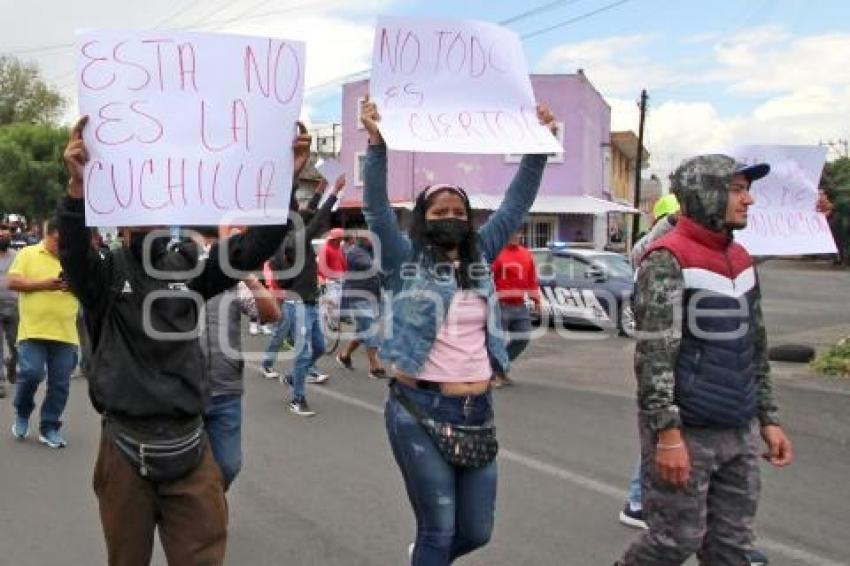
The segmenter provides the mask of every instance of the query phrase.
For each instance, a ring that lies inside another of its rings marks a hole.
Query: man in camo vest
[[[625,566],[681,565],[695,552],[702,564],[749,565],[747,553],[752,547],[752,527],[759,495],[759,433],[768,447],[764,458],[777,467],[792,463],[792,446],[779,424],[770,375],[759,284],[751,256],[732,239],[732,231],[746,227],[747,209],[754,201],[749,192],[750,183],[768,174],[769,165],[742,166],[724,155],[703,155],[684,161],[672,176],[672,190],[683,207],[675,228],[649,246],[638,273],[635,302],[638,330],[635,360],[641,433],[643,505],[649,530],[629,548],[618,564]]]

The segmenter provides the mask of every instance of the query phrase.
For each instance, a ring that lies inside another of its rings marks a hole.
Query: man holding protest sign
[[[93,483],[98,499],[110,565],[149,564],[157,526],[169,564],[222,564],[225,552],[227,515],[222,478],[209,449],[202,422],[207,386],[206,365],[197,336],[201,303],[236,284],[238,273],[258,269],[280,244],[289,226],[273,225],[251,228],[211,247],[208,260],[199,267],[197,248],[191,244],[169,247],[167,231],[138,228],[129,228],[129,245],[102,258],[90,247],[90,234],[84,223],[85,165],[89,156],[83,137],[86,116],[74,126],[64,157],[70,177],[66,198],[59,204],[60,259],[71,289],[83,305],[93,346],[89,395],[96,409],[103,414],[103,429]],[[309,155],[310,137],[302,133],[293,144],[295,175],[304,167]]]
[[[284,316],[289,322],[297,352],[292,372],[285,380],[291,387],[292,397],[288,403],[289,411],[299,416],[312,417],[317,413],[307,403],[305,384],[310,369],[325,352],[325,338],[321,328],[317,302],[319,298],[317,258],[312,246],[312,239],[324,232],[326,223],[337,200],[337,196],[344,187],[345,177],[340,177],[322,206],[313,215],[303,214],[309,221],[305,227],[303,240],[288,237],[276,252],[270,262],[272,268],[279,271],[292,266],[299,255],[303,258],[303,266],[300,272],[290,279],[278,280],[278,286],[285,291]],[[272,366],[278,352],[270,345],[263,360],[263,371],[268,376],[274,373]]]

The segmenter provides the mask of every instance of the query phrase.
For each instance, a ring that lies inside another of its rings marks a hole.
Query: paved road
[[[635,533],[615,522],[636,452],[631,340],[584,332],[571,333],[568,339],[551,331],[533,344],[515,372],[521,386],[497,393],[497,407],[502,445],[497,521],[492,545],[460,563],[471,566],[524,564],[542,566],[611,564]],[[228,565],[393,566],[404,564],[413,526],[400,477],[387,446],[381,412],[386,386],[365,377],[365,359],[355,357],[356,371],[335,370],[327,387],[312,387],[308,396],[320,415],[307,421],[285,412],[283,387],[246,371],[245,466],[230,495],[231,520]],[[784,471],[764,469],[764,492],[758,521],[761,543],[776,565],[820,566],[850,564],[850,538],[846,535],[850,512],[850,382],[811,377],[798,367],[783,365],[776,368],[779,397],[787,427],[796,444],[797,464]],[[75,380],[65,426],[70,447],[54,453],[33,442],[17,443],[5,432],[0,436],[0,564],[5,566],[84,565],[105,563],[91,479],[99,422],[89,406],[83,381]],[[850,277],[847,273],[783,262],[770,264],[762,270],[769,332],[773,341],[825,343],[850,330],[846,297],[850,295]],[[0,423],[7,428],[12,419],[9,401],[0,402]],[[263,339],[248,338],[246,344],[261,349]]]

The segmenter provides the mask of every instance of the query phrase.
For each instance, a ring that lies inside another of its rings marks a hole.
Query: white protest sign
[[[340,176],[345,175],[345,169],[336,159],[325,159],[316,165],[317,170],[323,178],[327,181],[329,185],[333,186]]]
[[[76,49],[80,113],[90,117],[83,133],[90,158],[84,174],[87,225],[113,226],[198,224],[215,225],[226,219],[242,224],[273,224],[286,222],[293,174],[292,144],[303,97],[304,44],[285,40],[242,36],[161,31],[129,31],[97,30],[78,33]]]
[[[536,105],[520,40],[514,32],[494,24],[481,22],[381,17],[378,21],[374,42],[370,94],[381,116],[380,130],[390,149],[409,151],[486,154],[521,153],[561,153],[563,149],[546,128],[540,125],[536,115]]]
[[[339,178],[345,175],[345,169],[336,159],[324,159],[315,166],[317,170],[329,185],[323,194],[318,207],[321,208],[330,196],[331,189],[335,184]],[[337,195],[338,199],[331,211],[337,211],[341,203],[342,191]]]
[[[725,152],[738,161],[747,164],[768,163],[771,168],[769,175],[752,183],[751,192],[755,202],[749,209],[746,229],[735,232],[735,239],[753,255],[791,255],[835,253],[836,247],[829,225],[824,215],[816,212],[819,182],[826,156],[826,147],[813,146],[755,145],[737,147]]]

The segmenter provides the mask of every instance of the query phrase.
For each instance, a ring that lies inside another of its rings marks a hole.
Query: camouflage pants
[[[752,548],[753,524],[760,490],[758,422],[754,421],[750,427],[741,429],[714,429],[684,428],[683,432],[691,460],[690,478],[685,488],[674,488],[659,478],[655,465],[656,435],[641,422],[643,510],[649,530],[633,543],[619,563],[623,566],[667,566],[680,565],[696,552],[700,564],[707,566],[749,566],[746,551]]]

